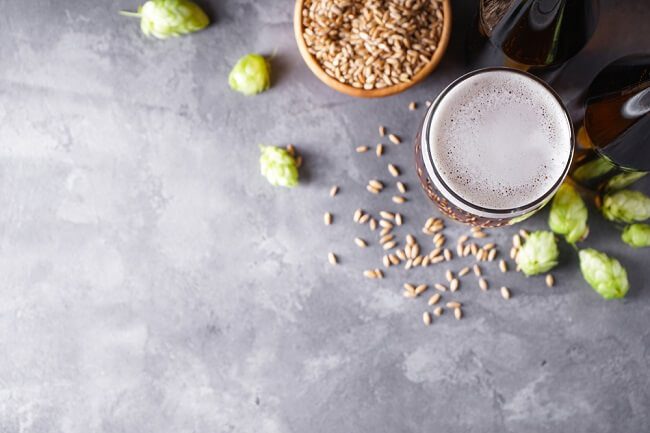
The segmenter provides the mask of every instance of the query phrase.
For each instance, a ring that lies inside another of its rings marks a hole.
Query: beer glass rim
[[[422,144],[422,153],[426,169],[430,176],[433,175],[444,189],[443,195],[453,197],[450,201],[465,210],[483,217],[493,218],[516,217],[525,214],[533,210],[550,198],[566,178],[570,168],[574,153],[575,136],[572,121],[564,103],[552,87],[541,79],[527,72],[507,67],[486,67],[469,72],[457,78],[442,90],[428,109],[425,119],[421,136]],[[517,74],[533,80],[542,85],[556,100],[563,112],[569,128],[569,154],[562,174],[549,190],[531,202],[519,207],[508,209],[495,209],[483,207],[469,202],[460,196],[449,187],[438,171],[434,162],[430,146],[430,133],[433,115],[443,98],[454,88],[459,84],[469,78],[480,74],[495,71],[500,71]]]

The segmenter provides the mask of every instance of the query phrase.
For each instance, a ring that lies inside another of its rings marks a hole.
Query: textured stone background
[[[388,194],[373,198],[362,188],[370,177],[388,178],[384,164],[392,160],[406,171],[410,202],[403,208],[413,232],[433,210],[415,184],[410,145],[390,146],[384,161],[354,153],[355,145],[377,143],[376,128],[382,122],[410,141],[423,113],[407,111],[408,101],[430,99],[463,70],[463,39],[475,5],[455,0],[455,27],[451,48],[439,69],[424,83],[398,97],[372,101],[353,99],[330,91],[314,78],[299,58],[291,29],[292,1],[204,1],[216,24],[196,35],[163,42],[142,37],[137,22],[117,15],[119,8],[135,8],[136,1],[2,1],[0,5],[0,432],[270,432],[488,432],[640,433],[650,430],[650,253],[626,248],[596,213],[591,214],[592,233],[586,243],[617,256],[629,270],[632,290],[624,301],[603,302],[578,276],[574,252],[564,246],[555,288],[546,288],[541,279],[486,270],[493,285],[512,286],[514,298],[505,303],[494,289],[483,295],[469,277],[457,297],[466,304],[466,318],[458,323],[447,314],[425,329],[420,319],[426,301],[402,299],[399,286],[406,280],[432,283],[443,279],[444,266],[409,273],[392,271],[380,282],[364,280],[360,271],[377,263],[379,250],[360,251],[351,241],[357,233],[371,239],[365,228],[351,224],[351,212],[361,203],[371,212],[387,207]],[[557,87],[569,102],[609,59],[650,48],[650,11],[645,1],[604,1],[600,25],[591,43],[567,68]],[[296,144],[305,157],[302,186],[294,190],[272,189],[258,173],[258,143]],[[239,56],[251,51],[273,54],[274,86],[268,93],[249,99],[228,90],[226,75]],[[340,253],[342,265],[333,269],[325,260],[330,249]],[[325,230],[321,221],[325,210],[334,211],[336,224]],[[492,231],[491,239],[507,242],[513,230]],[[449,222],[447,233],[452,240],[467,229]],[[331,201],[326,193],[335,182],[341,186],[341,196]],[[545,227],[544,213],[524,225],[528,228]]]

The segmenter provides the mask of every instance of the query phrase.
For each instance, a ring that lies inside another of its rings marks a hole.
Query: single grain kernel
[[[435,283],[434,286],[435,289],[441,291],[441,292],[445,292],[447,291],[447,287],[439,283]]]
[[[335,185],[336,186],[332,186],[329,192],[330,197],[332,197],[336,196],[339,190],[339,187]]]
[[[393,228],[393,224],[390,221],[384,220],[383,219],[379,221],[379,225],[384,228],[388,228],[392,229]]]
[[[454,316],[456,319],[457,320],[461,320],[463,315],[462,312],[461,308],[454,308]]]
[[[419,284],[415,289],[415,291],[416,295],[420,295],[422,293],[428,289],[426,288],[428,288],[426,284]]]
[[[396,186],[399,192],[402,194],[406,193],[407,189],[405,184],[403,182],[399,181],[397,183],[396,181]]]
[[[437,317],[439,317],[443,314],[443,310],[444,311],[442,307],[436,307],[434,310],[433,314]]]
[[[369,149],[369,147],[364,145],[365,146],[359,146],[355,149],[357,153],[363,153],[368,151]]]
[[[331,225],[332,223],[332,215],[330,212],[326,212],[323,218],[325,226],[326,225]]]
[[[407,201],[405,197],[401,196],[398,196],[396,195],[392,197],[392,200],[394,203],[401,204],[405,203]]]
[[[397,245],[397,242],[393,240],[388,242],[387,241],[384,245],[383,243],[383,249],[385,250],[389,250],[393,248]]]
[[[375,231],[377,227],[377,221],[373,218],[372,217],[369,221],[369,226],[372,231]]]
[[[383,155],[384,151],[384,149],[383,144],[379,143],[376,146],[375,152],[377,157],[379,158]]]
[[[441,299],[441,295],[438,293],[434,293],[429,299],[428,301],[428,305],[433,305],[437,304],[440,300]]]
[[[553,287],[555,283],[555,280],[552,274],[547,274],[545,278],[546,285],[549,287]]]
[[[400,213],[396,213],[395,216],[395,222],[397,226],[401,226],[403,223],[403,218],[401,214]]]
[[[399,170],[396,166],[392,164],[388,164],[388,170],[390,174],[394,177],[398,177],[400,174]]]
[[[477,277],[479,277],[483,274],[482,273],[481,269],[478,264],[474,264],[472,268],[474,273]]]
[[[511,295],[511,294],[508,288],[504,286],[502,288],[501,286],[500,292],[502,297],[507,300],[510,299]]]
[[[505,260],[501,259],[499,263],[499,268],[502,273],[506,273],[508,269],[507,267],[507,263]]]
[[[379,134],[382,137],[386,136],[385,135],[385,127],[382,125],[381,124],[378,128]]]
[[[417,105],[415,101],[413,101],[409,103],[408,107],[409,111],[415,111],[417,107]]]
[[[459,280],[455,278],[450,281],[450,290],[451,292],[455,292],[458,290],[459,286]]]
[[[388,220],[394,220],[395,216],[393,213],[386,211],[380,211],[380,216],[385,219]]]
[[[363,275],[367,278],[373,279],[378,277],[376,275],[374,270],[365,270],[363,273]]]
[[[332,252],[331,252],[329,253],[328,254],[328,260],[331,265],[335,265],[338,263],[338,259],[336,255]]]
[[[458,276],[460,277],[465,276],[468,272],[469,274],[470,269],[469,267],[464,267],[458,272]]]
[[[389,132],[388,137],[391,142],[391,143],[396,144],[396,145],[401,143],[401,140],[397,135],[390,133]]]
[[[422,317],[423,321],[426,326],[429,326],[432,322],[431,314],[428,312],[424,312]]]
[[[486,291],[488,290],[488,285],[487,281],[483,278],[480,278],[479,281],[479,286],[481,290]]]

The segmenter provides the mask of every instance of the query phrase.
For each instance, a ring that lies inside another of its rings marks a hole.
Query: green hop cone
[[[581,273],[590,286],[604,298],[608,299],[623,298],[629,289],[629,284],[626,271],[619,262],[619,261],[593,249],[584,249],[579,252],[580,264]]]
[[[160,39],[165,39],[170,37],[174,37],[200,30],[206,27],[209,23],[209,19],[202,9],[194,3],[188,0],[149,0],[139,7],[137,13],[121,11],[121,14],[128,16],[139,17],[141,20],[140,24],[142,32],[148,36],[153,36]]]
[[[646,247],[650,247],[650,225],[641,223],[638,223],[627,226],[624,230],[621,237],[624,242],[631,246],[635,248]]]
[[[553,232],[565,236],[566,242],[573,244],[587,236],[588,230],[587,223],[588,213],[586,205],[576,190],[570,184],[562,184],[553,198],[548,222],[549,226]]]
[[[622,190],[611,194],[606,194],[603,199],[602,212],[605,218],[612,221],[620,221],[630,223],[647,220],[650,216],[650,197],[638,191]]]
[[[276,146],[268,146],[260,145],[261,154],[260,161],[261,174],[265,176],[270,183],[275,186],[293,187],[298,184],[298,171],[295,160],[287,150]]]
[[[270,73],[269,66],[264,57],[258,54],[249,54],[240,58],[231,71],[228,78],[230,87],[234,90],[248,96],[257,94],[264,91],[270,87]]]
[[[648,174],[648,172],[631,171],[621,173],[611,178],[606,184],[605,189],[608,191],[619,190],[627,187],[634,183]]]
[[[557,265],[557,261],[559,254],[555,237],[553,233],[546,231],[537,231],[531,233],[517,255],[516,261],[523,273],[527,276],[535,275],[548,271]]]

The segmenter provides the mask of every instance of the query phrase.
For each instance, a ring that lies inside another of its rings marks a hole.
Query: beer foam
[[[505,70],[494,70],[476,74],[458,83],[438,102],[431,121],[429,133],[430,153],[436,169],[446,185],[460,197],[474,206],[498,210],[516,209],[526,206],[548,194],[563,176],[572,152],[571,127],[562,105],[544,85],[525,75]]]

